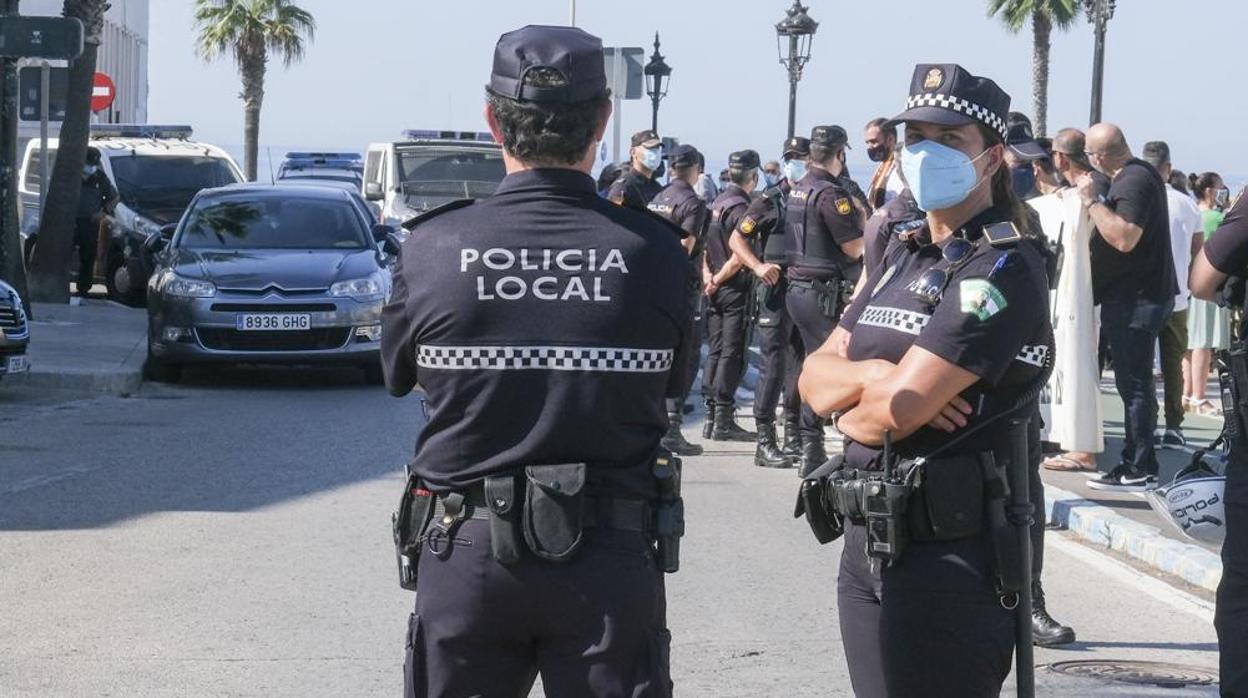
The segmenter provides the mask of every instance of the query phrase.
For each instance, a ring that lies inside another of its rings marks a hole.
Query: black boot
[[[1075,642],[1076,636],[1073,629],[1058,622],[1049,615],[1046,609],[1044,593],[1039,580],[1032,583],[1032,627],[1033,643],[1038,646],[1045,647],[1058,646]]]
[[[796,462],[800,460],[802,456],[802,444],[800,434],[800,427],[799,420],[786,418],[784,428],[784,440],[782,450],[783,454]]]
[[[730,405],[716,405],[711,439],[715,441],[751,442],[757,439],[757,434],[744,429],[735,422],[735,409]]]
[[[801,446],[802,450],[801,461],[802,474],[809,474],[827,461],[827,455],[824,445],[823,434],[801,434]]]
[[[754,462],[756,466],[770,468],[792,468],[792,463],[779,449],[776,442],[776,434],[774,422],[759,422],[757,444]]]
[[[678,412],[668,414],[669,422],[669,427],[667,432],[661,440],[661,446],[672,453],[682,456],[697,456],[703,454],[703,449],[700,445],[692,444],[685,439],[681,430],[682,415]]]
[[[705,404],[706,410],[706,414],[702,432],[703,439],[711,439],[713,431],[716,411],[716,404],[708,400]]]

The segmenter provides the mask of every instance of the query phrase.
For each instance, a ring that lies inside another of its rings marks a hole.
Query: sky
[[[526,24],[567,24],[570,0],[299,0],[318,20],[318,30],[304,61],[288,68],[271,61],[261,124],[261,146],[364,150],[370,142],[393,140],[406,128],[483,130],[482,97],[498,35]],[[602,38],[606,46],[642,46],[649,55],[656,29],[662,36],[662,51],[673,70],[670,92],[660,108],[659,131],[699,147],[712,163],[722,163],[733,149],[754,148],[766,158],[775,157],[786,134],[788,82],[777,55],[774,27],[792,0],[578,0],[576,25]],[[870,174],[860,134],[867,120],[901,111],[916,62],[957,62],[976,74],[993,78],[1013,97],[1013,109],[1032,113],[1030,28],[1012,36],[985,14],[986,0],[804,0],[820,25],[798,94],[797,129],[800,136],[816,124],[839,123],[851,133],[850,169],[861,180]],[[1234,89],[1232,66],[1238,63],[1248,6],[1243,0],[1120,0],[1107,37],[1103,118],[1121,125],[1137,154],[1147,140],[1168,140],[1177,169],[1248,172],[1240,160],[1248,148],[1248,130],[1224,127],[1248,114],[1248,96]],[[195,55],[192,0],[153,0],[151,10],[149,120],[193,124],[198,138],[234,149],[242,140],[242,109],[237,71],[229,59],[207,64]],[[1083,16],[1068,32],[1053,34],[1048,129],[1088,125],[1093,33]],[[650,126],[650,100],[624,101],[620,122],[627,148],[627,134]]]

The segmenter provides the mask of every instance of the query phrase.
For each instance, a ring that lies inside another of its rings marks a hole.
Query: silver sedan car
[[[381,381],[379,358],[382,306],[390,292],[389,252],[395,252],[394,229],[369,223],[346,192],[324,187],[274,186],[245,184],[201,191],[177,226],[166,228],[157,242],[156,267],[148,286],[148,378],[176,382],[184,365],[215,362],[299,364],[330,363],[359,365],[372,383]]]

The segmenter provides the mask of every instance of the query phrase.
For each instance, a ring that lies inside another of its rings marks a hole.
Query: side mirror
[[[401,242],[398,236],[392,233],[387,235],[381,242],[383,252],[392,258],[396,257],[400,254],[401,246]]]
[[[379,201],[384,199],[384,193],[381,184],[377,182],[366,182],[364,186],[364,198],[368,201]]]
[[[373,225],[371,229],[372,236],[375,242],[382,243],[389,237],[396,234],[396,228],[390,225],[378,223]]]

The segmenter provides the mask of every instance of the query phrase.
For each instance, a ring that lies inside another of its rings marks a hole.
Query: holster
[[[654,525],[655,550],[657,566],[665,573],[674,573],[679,570],[680,556],[680,542],[685,532],[684,509],[681,486],[682,462],[679,457],[661,448],[654,459],[651,469],[659,496],[655,506]]]
[[[821,314],[830,319],[836,319],[840,317],[843,302],[841,288],[841,283],[839,279],[833,279],[828,281],[812,281],[812,289],[816,295],[816,303]]]
[[[506,565],[516,564],[521,558],[523,545],[520,522],[522,509],[520,502],[517,476],[513,474],[503,474],[486,477],[484,481],[484,496],[491,513],[489,520],[493,558],[500,563]]]
[[[1248,345],[1241,341],[1235,341],[1228,350],[1220,350],[1217,355],[1217,366],[1221,388],[1223,412],[1228,438],[1234,439],[1242,435],[1248,435],[1248,405],[1244,404],[1248,396]]]
[[[403,494],[397,510],[392,514],[392,529],[395,546],[400,585],[403,589],[415,591],[417,587],[419,552],[433,515],[435,498],[433,493],[423,488],[419,480],[409,469]]]
[[[528,466],[523,469],[526,483],[522,520],[523,536],[530,550],[539,558],[554,562],[563,562],[571,559],[583,542],[585,486],[587,468],[585,463]]]
[[[757,326],[762,327],[778,327],[783,315],[783,306],[773,307],[771,301],[779,290],[779,283],[775,286],[760,282],[756,284],[754,292],[756,296],[757,316]]]
[[[826,544],[839,538],[844,532],[844,521],[828,497],[832,490],[829,486],[829,482],[833,475],[843,467],[844,457],[838,454],[809,474],[805,474],[800,486],[793,518],[805,517],[817,541],[821,544]]]

